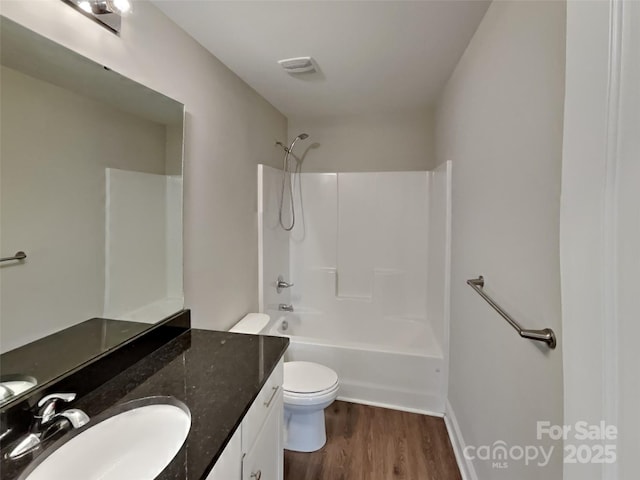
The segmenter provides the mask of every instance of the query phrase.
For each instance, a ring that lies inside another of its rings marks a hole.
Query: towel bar
[[[27,256],[24,251],[19,251],[13,256],[0,258],[0,262],[12,261],[17,260],[24,260]]]
[[[482,275],[477,278],[467,280],[467,284],[470,286],[488,303],[518,332],[521,337],[546,343],[551,349],[555,349],[557,344],[555,334],[553,330],[549,328],[546,328],[542,330],[537,330],[523,329],[515,319],[514,319],[505,311],[489,296],[483,291],[484,283],[484,279]]]

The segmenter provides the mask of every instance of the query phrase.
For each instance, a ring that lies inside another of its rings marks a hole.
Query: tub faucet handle
[[[289,288],[294,286],[294,283],[289,283],[285,281],[282,275],[280,275],[277,280],[276,287],[277,293],[281,293],[283,289]]]
[[[280,304],[278,308],[279,311],[293,312],[294,310],[294,309],[293,305],[289,304]]]

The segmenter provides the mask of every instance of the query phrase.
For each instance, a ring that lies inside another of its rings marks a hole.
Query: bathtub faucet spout
[[[280,304],[278,308],[279,311],[283,311],[292,312],[294,311],[294,309],[293,305],[289,304],[290,305],[284,304]]]

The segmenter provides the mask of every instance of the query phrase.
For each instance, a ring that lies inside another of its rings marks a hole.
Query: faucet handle
[[[281,293],[283,289],[289,288],[294,286],[294,283],[289,283],[285,281],[282,275],[279,275],[277,279],[276,287],[277,293]]]
[[[47,395],[40,399],[37,404],[38,410],[34,417],[36,421],[36,427],[39,428],[44,424],[48,423],[55,415],[58,402],[63,402],[68,403],[74,400],[76,397],[76,393],[56,393]]]
[[[90,417],[83,411],[79,409],[70,409],[63,412],[59,413],[54,416],[57,418],[66,418],[71,424],[73,428],[79,428],[85,425],[90,421]]]
[[[37,404],[38,407],[43,407],[48,401],[53,400],[60,400],[67,403],[72,401],[77,397],[76,393],[55,393],[44,396],[40,399]]]

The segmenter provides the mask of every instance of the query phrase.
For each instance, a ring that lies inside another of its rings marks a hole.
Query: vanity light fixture
[[[131,12],[132,8],[131,0],[61,0],[76,9],[89,18],[116,34],[119,34],[121,29],[121,17]]]

